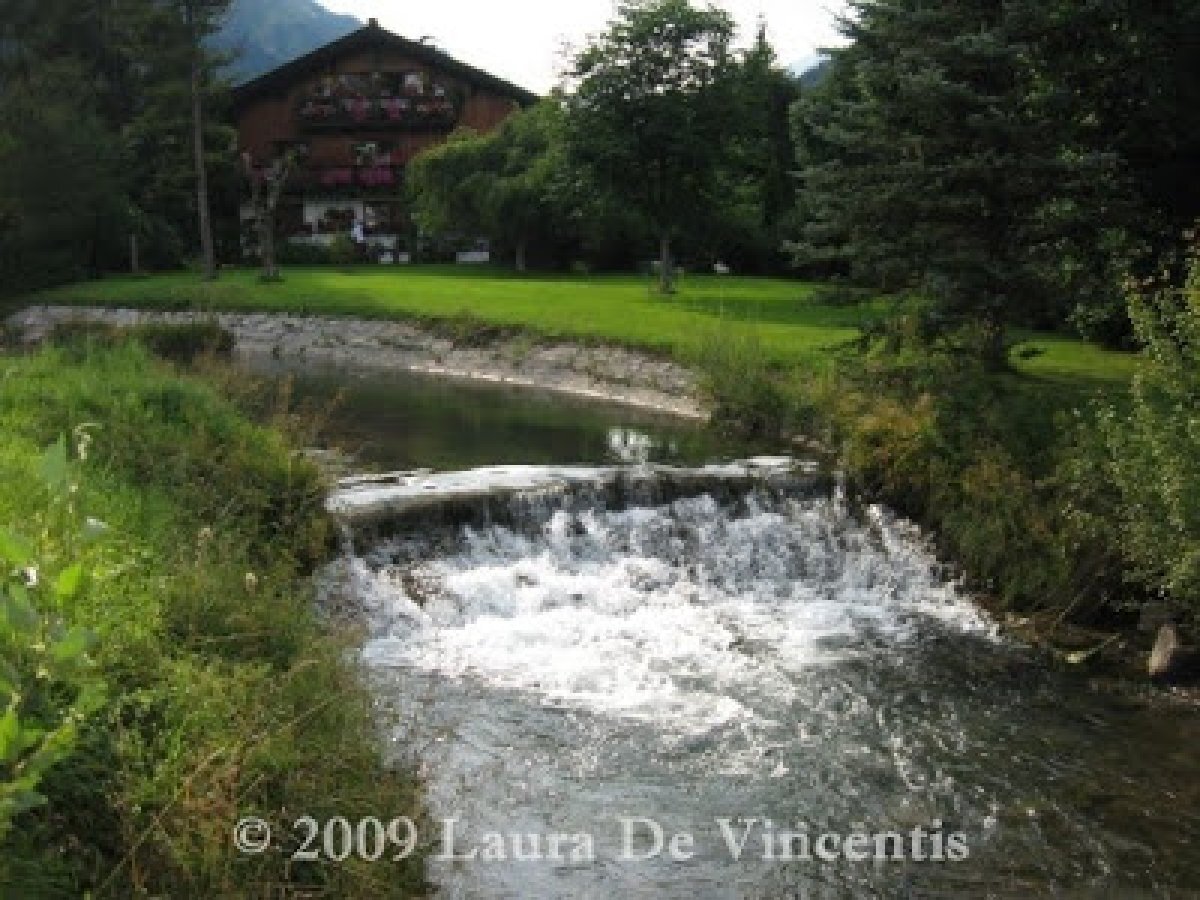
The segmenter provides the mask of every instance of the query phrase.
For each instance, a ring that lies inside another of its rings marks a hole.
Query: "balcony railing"
[[[349,99],[306,99],[298,106],[298,116],[303,128],[316,130],[329,129],[346,130],[361,129],[452,130],[460,120],[460,106],[449,98],[425,97],[420,98],[398,97]]]
[[[393,193],[402,186],[404,175],[403,167],[387,165],[368,165],[364,166],[331,166],[320,167],[308,166],[297,169],[289,180],[285,190],[290,194],[318,191],[349,195],[380,193]]]
[[[365,166],[361,167],[337,167],[318,170],[312,173],[312,183],[316,186],[333,188],[357,186],[367,188],[394,187],[401,183],[401,175],[397,170],[389,166]]]

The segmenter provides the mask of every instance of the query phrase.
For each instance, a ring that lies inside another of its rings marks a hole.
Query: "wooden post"
[[[671,251],[671,239],[669,233],[664,232],[660,239],[660,260],[659,289],[662,294],[671,294],[674,290],[674,264]]]

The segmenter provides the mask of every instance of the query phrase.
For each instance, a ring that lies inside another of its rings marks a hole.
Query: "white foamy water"
[[[437,558],[359,567],[359,591],[372,597],[378,633],[364,651],[372,665],[406,667],[521,692],[540,702],[648,722],[677,733],[701,733],[733,722],[764,723],[806,670],[865,653],[884,652],[910,639],[921,620],[933,617],[958,629],[986,634],[991,628],[971,604],[958,595],[908,529],[873,509],[868,526],[853,524],[837,500],[792,501],[767,507],[753,501],[733,515],[706,496],[651,510],[558,512],[535,534],[522,534],[500,527],[468,532],[456,550]],[[400,549],[395,544],[376,553],[377,560]]]
[[[512,504],[511,525],[396,535],[330,568],[325,577],[328,601],[347,600],[366,614],[370,635],[363,648],[386,719],[394,724],[394,756],[422,767],[433,819],[456,818],[454,847],[470,851],[492,834],[586,833],[595,837],[595,856],[586,861],[490,862],[430,855],[430,875],[442,898],[725,900],[764,898],[1097,896],[1113,884],[1153,897],[1157,885],[1186,881],[1197,815],[1160,809],[1151,799],[1186,782],[1187,756],[1164,758],[1158,720],[1129,720],[1006,642],[936,562],[914,528],[874,507],[853,514],[841,499],[783,499],[763,493],[722,505],[708,496],[656,507],[609,510],[571,500]],[[819,833],[904,831],[941,822],[970,842],[970,863],[825,866],[731,857],[716,823],[731,816]],[[683,864],[666,858],[626,861],[616,823],[618,816],[641,816],[696,837],[696,857]]]

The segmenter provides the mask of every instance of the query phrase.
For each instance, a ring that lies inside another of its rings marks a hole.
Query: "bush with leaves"
[[[720,428],[754,438],[780,438],[803,423],[804,409],[798,408],[799,398],[789,395],[783,375],[770,364],[757,336],[733,337],[717,331],[706,336],[695,361],[700,374],[700,389],[710,405],[712,421]]]
[[[1144,345],[1142,363],[1133,381],[1128,412],[1107,405],[1098,410],[1097,427],[1101,468],[1090,476],[1111,485],[1118,539],[1134,577],[1161,592],[1183,611],[1200,612],[1200,242],[1193,241],[1183,287],[1172,285],[1168,279],[1130,282],[1130,314],[1137,336]]]
[[[1143,348],[1140,369],[1135,374],[1127,405],[1101,404],[1080,428],[1075,451],[1066,468],[1072,494],[1069,511],[1077,531],[1093,544],[1107,542],[1118,549],[1132,581],[1159,594],[1185,616],[1192,617],[1200,610],[1200,242],[1193,242],[1181,288],[1167,276],[1128,283],[1129,315]]]
[[[53,576],[39,561],[34,547],[15,536],[0,532],[0,663],[0,803],[0,840],[6,835],[18,815],[47,801],[38,789],[49,770],[72,754],[82,722],[104,704],[106,691],[89,653],[95,637],[86,629],[68,624],[73,617],[69,607],[79,599],[88,581],[80,563],[63,564]],[[80,526],[66,441],[62,438],[45,452],[40,473],[50,498],[49,509],[51,553],[69,557],[75,543],[90,539],[100,528],[93,522]]]

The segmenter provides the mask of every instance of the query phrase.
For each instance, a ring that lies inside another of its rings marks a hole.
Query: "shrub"
[[[128,335],[140,342],[157,355],[180,362],[190,363],[200,356],[211,354],[226,356],[231,354],[235,345],[235,338],[232,332],[213,321],[173,325],[148,324],[131,328]]]
[[[700,373],[700,389],[710,405],[712,420],[717,426],[752,437],[781,438],[796,425],[794,396],[788,392],[783,374],[770,367],[759,341],[752,337],[713,333],[706,337],[699,352],[697,363]]]
[[[329,248],[323,245],[304,242],[283,241],[278,244],[276,255],[277,262],[281,265],[310,266],[325,265],[331,263]]]
[[[1145,345],[1140,366],[1134,377],[1128,410],[1105,404],[1097,409],[1096,436],[1100,446],[1100,470],[1089,475],[1111,485],[1113,508],[1120,530],[1120,545],[1135,577],[1155,587],[1192,616],[1200,611],[1200,242],[1190,252],[1184,285],[1177,287],[1164,280],[1128,284],[1130,313],[1138,339]]]
[[[358,247],[349,235],[339,234],[334,237],[327,250],[328,261],[335,265],[348,265],[360,261],[360,255]]]
[[[49,337],[52,343],[72,349],[77,356],[86,355],[90,348],[110,348],[127,341],[138,341],[156,355],[178,362],[191,363],[203,355],[229,356],[232,352],[236,341],[232,332],[222,327],[215,321],[208,321],[178,324],[145,324],[128,327],[120,327],[78,320],[60,323],[53,328]]]
[[[955,559],[963,566],[973,583],[986,588],[1009,607],[1020,609],[1068,609],[1076,604],[1077,596],[1071,586],[1073,563],[1063,549],[1061,517],[1054,497],[1028,474],[1003,448],[988,444],[978,447],[975,460],[960,472],[945,472],[950,477],[935,490],[938,505],[937,516],[942,545],[951,548]]]
[[[934,453],[936,433],[933,403],[930,395],[923,395],[911,403],[888,397],[870,397],[862,394],[847,398],[841,408],[844,413],[854,406],[842,429],[843,438],[840,447],[842,463],[859,488],[902,509],[906,514],[919,517],[926,509],[932,492],[940,483]]]

